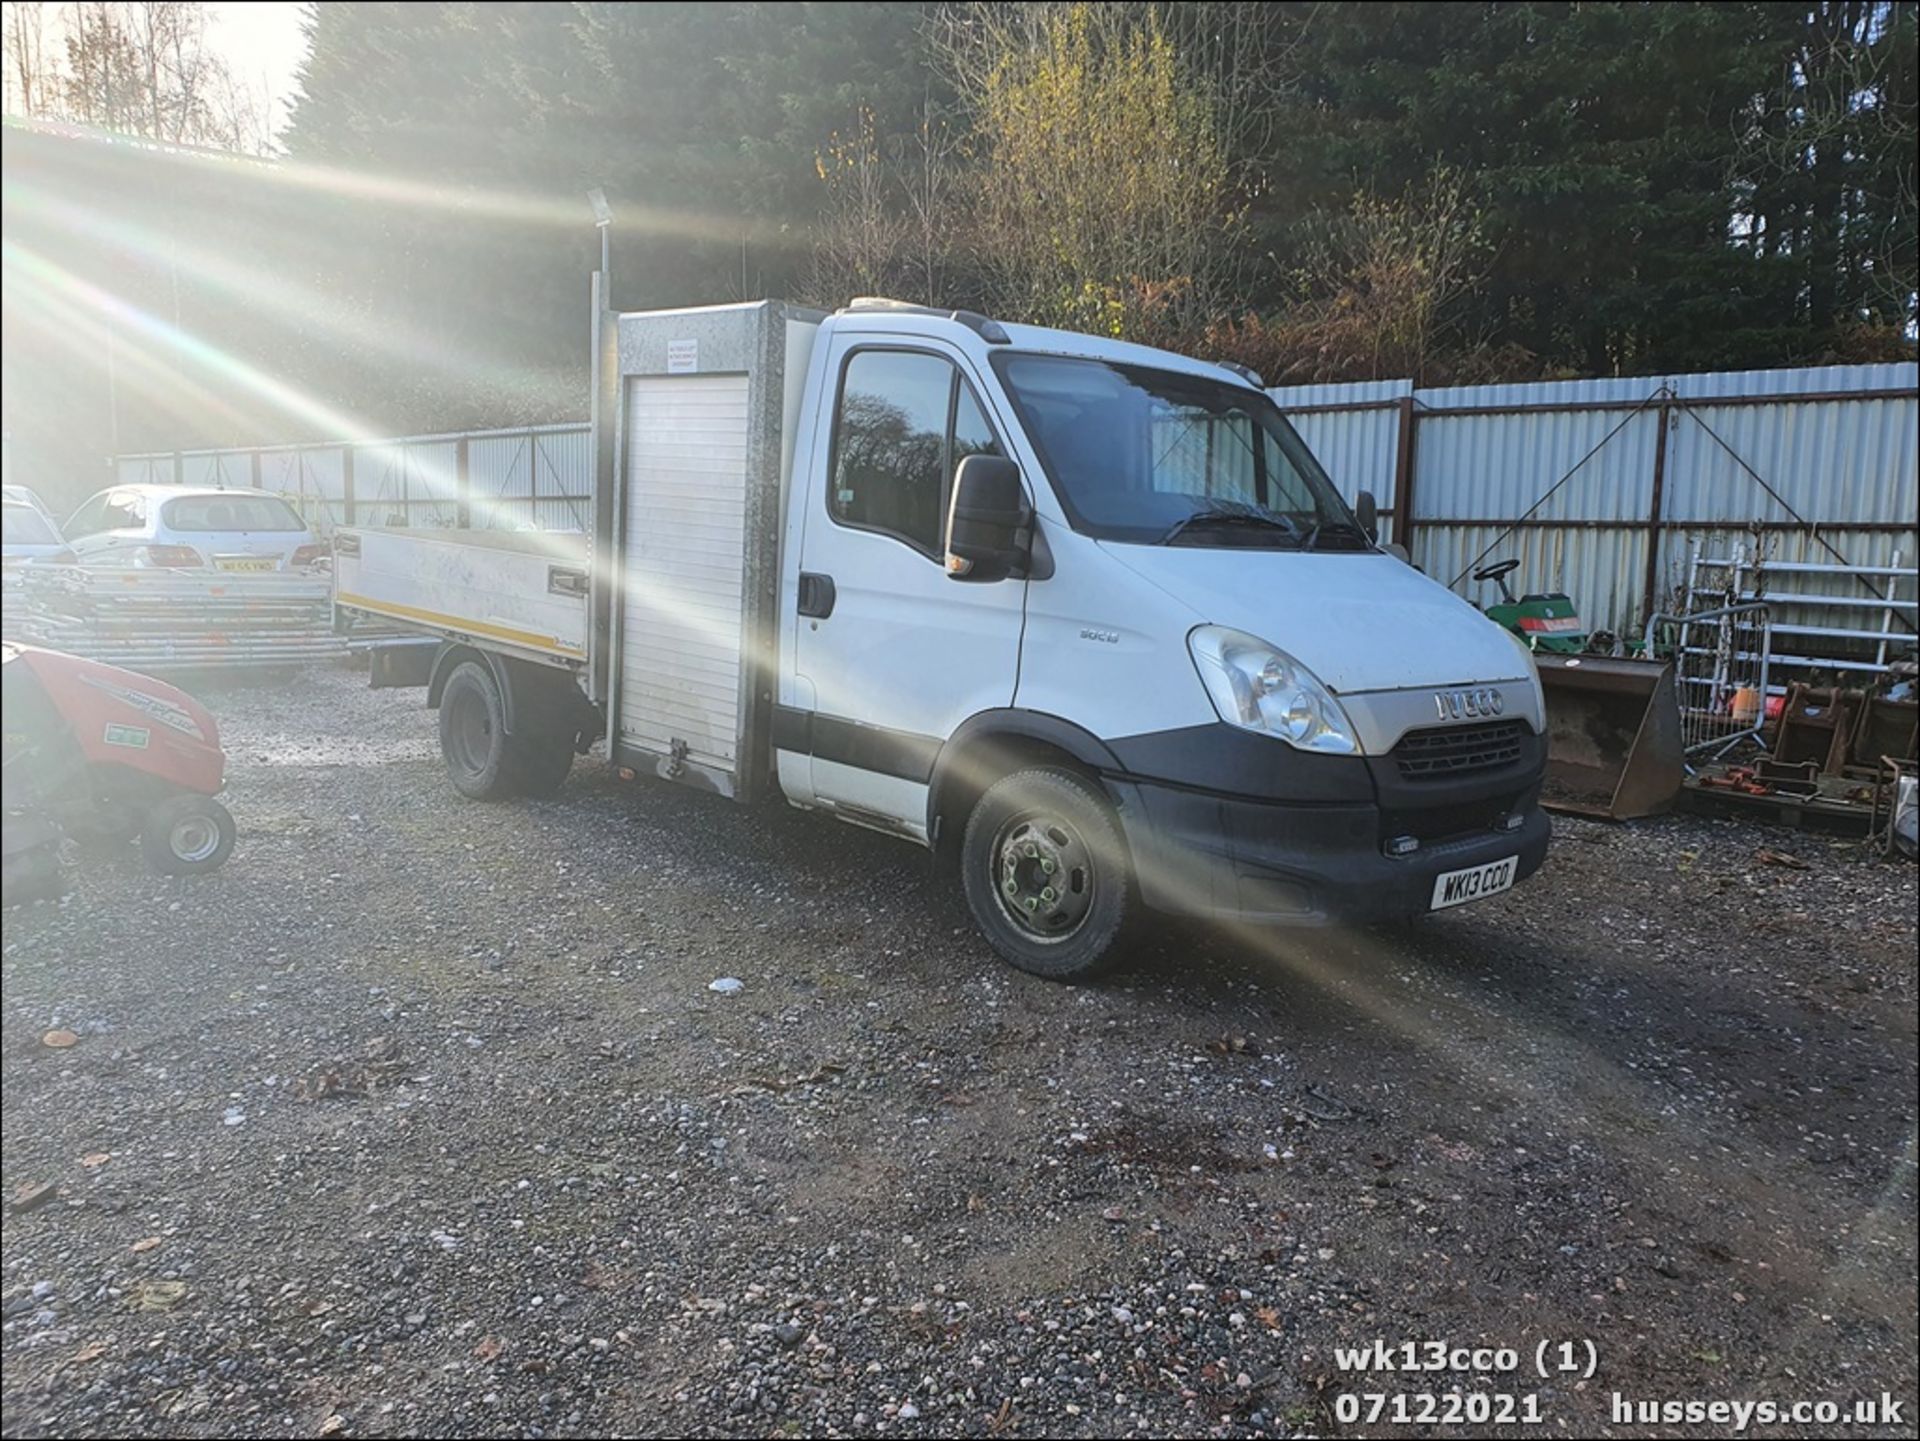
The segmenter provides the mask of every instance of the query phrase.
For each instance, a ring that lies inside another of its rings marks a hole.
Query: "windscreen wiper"
[[[1302,549],[1308,551],[1316,550],[1321,536],[1333,534],[1349,534],[1360,540],[1363,548],[1371,548],[1371,539],[1357,523],[1348,520],[1336,519],[1331,521],[1316,521],[1302,542]]]
[[[1157,544],[1168,545],[1190,528],[1202,525],[1247,526],[1280,530],[1298,541],[1300,534],[1298,526],[1284,516],[1251,511],[1225,510],[1200,510],[1192,513],[1178,521],[1161,536]]]

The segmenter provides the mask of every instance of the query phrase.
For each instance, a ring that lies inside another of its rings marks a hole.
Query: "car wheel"
[[[456,791],[471,799],[491,802],[513,795],[515,778],[509,759],[502,698],[490,670],[482,662],[464,661],[454,669],[442,692],[438,716],[440,743],[448,775]]]
[[[180,795],[163,800],[149,810],[141,828],[142,851],[150,868],[164,875],[198,875],[216,870],[229,858],[236,840],[236,825],[229,811],[219,801],[200,795]]]
[[[1052,980],[1087,980],[1111,965],[1129,906],[1130,870],[1118,823],[1108,803],[1080,776],[1062,769],[1036,767],[996,781],[978,800],[968,821],[961,849],[962,886],[973,921],[1003,958],[1024,971]]]

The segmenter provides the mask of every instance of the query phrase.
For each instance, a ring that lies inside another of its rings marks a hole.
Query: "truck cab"
[[[1503,891],[1542,865],[1550,833],[1539,799],[1547,745],[1544,705],[1531,654],[1519,640],[1376,542],[1370,497],[1350,507],[1250,373],[1142,346],[886,301],[862,301],[829,316],[770,303],[604,317],[595,388],[608,467],[586,584],[539,553],[525,561],[551,594],[475,600],[473,566],[459,564],[466,604],[487,606],[495,637],[444,625],[435,685],[465,663],[469,690],[494,686],[465,721],[466,750],[521,746],[465,790],[491,794],[536,771],[539,726],[581,748],[603,730],[615,765],[748,800],[769,796],[929,848],[1000,955],[1036,975],[1079,979],[1109,962],[1131,914],[1142,907],[1244,928],[1419,915]],[[355,538],[337,583],[362,597],[383,593]],[[563,638],[503,657],[501,616]],[[591,594],[581,623],[538,621],[566,590]],[[439,613],[417,597],[388,615]]]
[[[1537,800],[1545,756],[1544,706],[1528,651],[1463,600],[1378,546],[1274,404],[1250,378],[1217,365],[1096,337],[878,305],[827,318],[811,352],[784,544],[776,746],[781,788],[790,800],[931,844],[958,864],[977,918],[1002,950],[1033,970],[1075,969],[1129,903],[1238,925],[1415,914],[1511,884],[1541,865],[1549,830]],[[1018,477],[1010,562],[970,563],[948,547],[974,471]]]

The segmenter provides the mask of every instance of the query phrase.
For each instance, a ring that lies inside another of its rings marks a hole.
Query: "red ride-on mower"
[[[0,791],[4,807],[4,880],[7,903],[59,892],[61,838],[125,843],[137,837],[149,866],[165,875],[204,874],[221,866],[234,848],[235,824],[228,810],[213,797],[224,787],[224,758],[215,721],[206,708],[174,686],[116,667],[49,650],[9,644],[0,647],[0,693],[4,702],[4,745],[0,752]]]

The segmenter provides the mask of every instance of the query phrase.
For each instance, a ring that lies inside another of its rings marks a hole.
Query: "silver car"
[[[39,513],[57,534],[60,529],[57,519],[53,512],[30,486],[8,483],[0,486],[0,502],[25,505]]]
[[[65,547],[58,527],[43,511],[31,505],[7,498],[0,502],[0,563],[7,587],[12,588],[17,581],[16,568],[29,562],[60,554]]]
[[[81,505],[66,524],[67,544],[79,565],[210,569],[240,572],[306,569],[320,559],[324,551],[298,513],[283,499],[264,490],[189,486],[120,485],[102,491]]]

